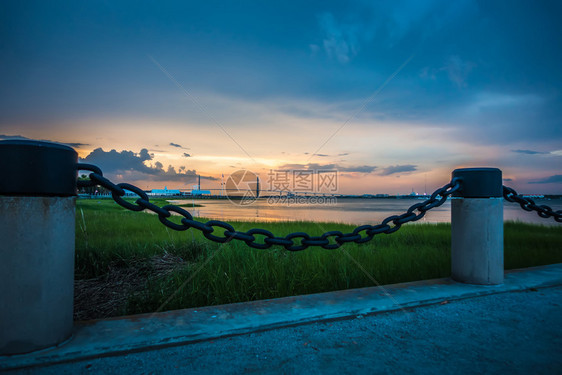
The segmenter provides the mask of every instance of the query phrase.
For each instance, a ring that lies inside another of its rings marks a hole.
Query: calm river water
[[[376,224],[388,216],[405,212],[411,205],[423,201],[414,199],[373,199],[337,198],[336,202],[326,203],[316,203],[292,204],[271,202],[266,199],[259,199],[252,204],[243,206],[235,204],[226,199],[216,200],[197,199],[193,200],[172,200],[171,203],[192,204],[200,204],[204,207],[185,207],[195,216],[223,220],[238,220],[263,222],[286,221],[300,221],[332,222],[355,224]],[[504,220],[553,225],[562,225],[551,219],[542,219],[535,213],[523,211],[519,205],[504,201]],[[441,206],[426,213],[425,217],[417,222],[421,223],[429,223],[450,222],[450,199]],[[558,199],[549,200],[535,199],[536,204],[547,204],[555,210],[562,210],[562,200]]]

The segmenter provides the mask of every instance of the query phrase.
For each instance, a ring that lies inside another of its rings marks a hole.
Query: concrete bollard
[[[461,189],[453,194],[451,211],[452,245],[451,261],[452,265],[452,278],[457,281],[471,284],[494,285],[503,283],[504,274],[503,247],[503,210],[502,177],[501,170],[494,168],[466,168],[453,171],[453,178],[457,177],[461,179]]]
[[[19,141],[0,141],[0,343],[0,355],[22,354],[56,345],[68,339],[72,335],[73,319],[73,304],[76,174],[77,153],[71,148],[53,142]]]

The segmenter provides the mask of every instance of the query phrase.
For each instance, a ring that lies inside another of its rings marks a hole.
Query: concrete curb
[[[383,286],[259,301],[181,310],[152,314],[147,314],[77,323],[74,328],[74,335],[69,341],[57,347],[22,355],[0,356],[0,369],[11,369],[73,361],[102,356],[122,354],[260,331],[321,321],[351,318],[360,315],[366,315],[412,308],[448,301],[487,295],[562,285],[562,264],[515,270],[506,272],[504,284],[495,286],[461,284],[448,279],[439,279]]]

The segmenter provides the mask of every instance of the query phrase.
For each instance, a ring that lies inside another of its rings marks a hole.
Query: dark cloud
[[[280,169],[291,169],[300,170],[298,169],[307,170],[336,170],[340,172],[372,173],[377,167],[368,165],[344,167],[337,164],[325,164],[309,163],[307,164],[286,164],[281,166]]]
[[[319,153],[315,153],[311,155],[313,156],[324,157],[329,157],[333,155]],[[349,155],[349,153],[340,153],[342,154],[337,154],[337,156],[342,156]],[[305,152],[304,155],[310,155],[310,153],[309,152]]]
[[[41,139],[43,140],[36,140],[39,141],[57,143],[66,145],[75,148],[79,148],[84,146],[88,146],[89,144],[82,143],[76,142],[61,142],[49,140]],[[29,138],[19,135],[11,135],[13,136],[8,135],[0,134],[0,140],[34,140]]]
[[[118,152],[114,149],[106,152],[101,148],[97,148],[82,160],[85,162],[97,165],[106,172],[111,173],[121,173],[125,171],[135,171],[146,174],[156,174],[158,168],[147,167],[143,162],[152,160],[154,154],[150,154],[147,149],[143,149],[138,153],[125,150]]]
[[[82,161],[99,166],[105,174],[116,175],[122,175],[126,178],[134,180],[169,181],[175,181],[188,183],[195,180],[197,173],[195,170],[189,170],[182,166],[178,172],[171,164],[166,170],[160,161],[154,161],[153,166],[147,166],[145,162],[153,160],[154,155],[149,153],[147,149],[142,149],[138,154],[132,151],[124,150],[119,152],[113,149],[107,152],[100,148],[96,148]],[[216,178],[209,176],[201,176],[201,178],[209,180],[216,180]]]
[[[169,145],[173,147],[179,148],[187,150],[190,148],[184,147],[182,145],[171,142]]]
[[[381,171],[380,175],[385,176],[398,173],[403,173],[412,172],[417,170],[417,166],[415,165],[396,165],[394,166],[390,166],[386,168],[385,168]]]
[[[363,166],[359,166],[345,167],[337,166],[337,169],[346,172],[370,173],[378,168],[375,166],[364,165]]]
[[[515,153],[516,153],[532,155],[539,154],[549,154],[549,152],[545,152],[530,150],[522,149],[524,150],[519,149],[517,150],[510,150]]]
[[[553,175],[543,179],[529,182],[531,184],[539,184],[558,183],[562,183],[562,175]]]
[[[183,157],[187,157],[185,158],[191,157],[191,155],[187,153],[183,153]]]
[[[514,180],[510,178],[503,178],[503,181],[506,182],[511,182]]]
[[[74,148],[79,148],[84,146],[88,146],[89,144],[74,142],[70,143],[62,143],[64,144]]]

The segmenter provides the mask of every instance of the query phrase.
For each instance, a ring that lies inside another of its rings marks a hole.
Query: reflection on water
[[[170,203],[181,204],[200,204],[204,207],[186,207],[194,216],[229,221],[235,220],[264,222],[285,221],[300,221],[335,222],[353,224],[376,224],[391,215],[404,213],[411,205],[423,201],[411,199],[364,199],[338,198],[336,202],[331,204],[284,204],[280,203],[272,204],[265,199],[259,199],[250,205],[244,206],[236,205],[227,200],[171,200]],[[542,219],[535,213],[523,211],[518,204],[504,202],[504,220],[553,225],[560,225],[552,219]],[[435,208],[428,212],[419,222],[433,223],[450,222],[450,199],[440,207]],[[555,210],[562,210],[562,200],[536,200],[536,204],[547,204]]]

